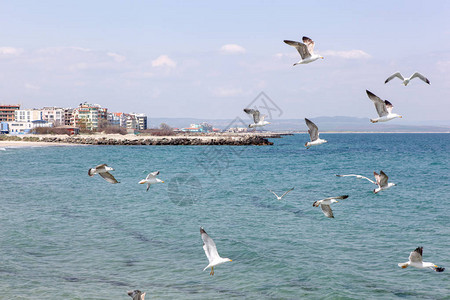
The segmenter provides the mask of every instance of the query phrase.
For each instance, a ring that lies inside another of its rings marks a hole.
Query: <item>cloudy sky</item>
[[[110,111],[143,112],[150,117],[185,117],[222,119],[246,116],[242,111],[262,90],[281,108],[283,119],[325,116],[375,117],[375,109],[365,93],[366,89],[394,103],[394,111],[404,115],[403,120],[450,121],[450,1],[309,1],[183,1],[19,1],[0,1],[0,103],[20,103],[25,108],[48,106],[74,107],[85,101],[108,107]],[[315,50],[326,58],[307,65],[292,66],[299,58],[294,48],[283,43],[283,39],[300,40],[305,34],[316,42]],[[396,79],[385,85],[384,80],[396,70],[408,76],[418,70],[430,79],[431,86],[415,78],[406,88]]]

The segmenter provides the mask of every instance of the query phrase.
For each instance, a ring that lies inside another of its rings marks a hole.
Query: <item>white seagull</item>
[[[342,196],[326,198],[326,199],[315,201],[313,204],[314,207],[318,207],[320,206],[325,216],[329,217],[330,218],[334,218],[334,216],[330,206],[331,203],[335,203],[339,202],[335,199],[344,199],[348,198],[348,195],[342,195]]]
[[[160,183],[164,183],[164,181],[157,178],[156,177],[158,174],[159,176],[159,171],[154,172],[150,173],[149,173],[146,178],[140,181],[139,180],[139,184],[146,184],[147,182],[147,192],[152,184]]]
[[[395,73],[386,79],[385,84],[391,80],[396,77],[403,81],[404,86],[407,86],[411,79],[418,78],[425,82],[425,83],[430,84],[430,81],[424,76],[418,72],[415,72],[412,76],[408,78],[404,78],[401,74],[402,73],[398,72]]]
[[[343,175],[337,175],[335,176],[342,177],[354,177],[367,180],[374,184],[378,185],[378,188],[374,189],[373,192],[376,193],[381,192],[379,191],[384,190],[396,185],[395,183],[388,183],[388,177],[381,169],[379,174],[375,172],[374,173],[375,181],[372,180],[367,177],[360,175],[353,174]]]
[[[277,199],[278,200],[282,200],[283,197],[287,194],[294,189],[294,187],[290,189],[280,196],[279,197],[276,193],[269,189],[267,190],[269,191],[275,195]]]
[[[216,246],[214,242],[205,231],[202,226],[200,229],[201,237],[203,241],[203,248],[207,257],[209,261],[209,264],[205,267],[203,271],[211,267],[211,270],[210,275],[214,275],[214,266],[227,262],[232,261],[231,259],[227,258],[223,258],[219,256]]]
[[[309,147],[322,144],[325,143],[327,143],[327,141],[323,139],[320,139],[319,136],[318,127],[311,121],[309,119],[305,118],[306,125],[307,125],[309,129],[308,132],[310,136],[311,142],[306,142],[305,145],[306,148],[309,149]]]
[[[113,175],[108,172],[110,171],[114,171],[114,169],[110,167],[109,168],[106,164],[102,164],[88,170],[88,175],[92,177],[93,176],[96,174],[98,174],[107,181],[113,184],[119,183],[114,177]]]
[[[368,97],[372,100],[375,105],[375,107],[379,116],[379,118],[369,120],[373,123],[380,122],[386,122],[395,118],[402,118],[402,116],[394,113],[392,113],[393,106],[388,100],[384,100],[384,101],[378,97],[374,94],[367,90],[366,90]]]
[[[314,54],[314,45],[315,45],[314,41],[309,38],[304,36],[302,39],[303,43],[295,41],[288,40],[284,40],[285,43],[296,48],[299,53],[301,57],[300,61],[294,64],[294,66],[298,64],[305,64],[310,63],[320,58],[323,59],[324,57],[318,54]]]
[[[132,297],[133,300],[144,300],[146,294],[145,292],[143,293],[139,290],[135,290],[133,291],[128,291],[127,294],[131,297]]]
[[[265,115],[261,116],[259,110],[255,109],[253,109],[245,108],[244,111],[246,113],[253,116],[254,123],[253,124],[249,124],[249,128],[253,128],[260,127],[270,124],[270,122],[264,120],[266,116]]]
[[[421,269],[429,268],[432,269],[437,272],[442,272],[446,269],[442,267],[439,267],[436,265],[430,262],[423,262],[422,254],[423,252],[423,247],[419,247],[415,249],[415,250],[411,252],[409,257],[409,261],[404,263],[399,263],[398,266],[402,268],[406,268],[409,266]]]

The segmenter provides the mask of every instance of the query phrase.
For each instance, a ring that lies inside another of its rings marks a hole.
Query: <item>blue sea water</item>
[[[450,299],[450,219],[448,211],[450,179],[450,134],[321,134],[329,143],[305,150],[307,135],[300,134],[273,140],[274,146],[87,146],[8,148],[0,154],[0,299],[130,299],[125,292],[136,288],[148,293],[145,299]],[[199,231],[201,225],[215,241],[220,255],[234,260],[215,268],[214,277],[202,269],[208,264]],[[411,268],[401,269],[396,264],[408,260],[409,252],[422,245],[425,259],[448,269],[442,273]],[[335,174],[357,173],[373,178],[373,171],[383,170],[397,186],[373,195],[374,184],[354,178],[337,178]],[[334,219],[327,218],[312,204],[315,200],[348,193],[349,198],[333,205]],[[91,178],[87,174],[88,168],[104,162],[116,169],[112,172],[121,184],[109,184],[97,175]],[[153,185],[147,193],[146,186],[137,183],[155,169],[164,183]],[[280,193],[292,187],[296,188],[279,202],[266,188]]]

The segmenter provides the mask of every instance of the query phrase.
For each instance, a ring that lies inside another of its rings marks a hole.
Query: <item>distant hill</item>
[[[339,116],[334,117],[318,117],[310,119],[318,126],[320,131],[347,131],[370,132],[450,132],[450,121],[438,121],[414,123],[415,122],[408,122],[403,119],[394,120],[384,123],[380,123],[372,124],[368,118],[362,118]],[[251,120],[247,118],[238,119],[215,119],[177,118],[148,118],[149,127],[153,128],[157,127],[162,123],[166,123],[172,127],[179,128],[189,127],[190,124],[206,122],[214,126],[215,128],[224,129],[231,127],[246,127]],[[304,119],[273,119],[270,124],[265,127],[266,130],[275,131],[308,131]]]

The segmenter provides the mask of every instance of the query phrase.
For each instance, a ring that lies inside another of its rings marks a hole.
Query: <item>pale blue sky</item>
[[[25,108],[40,107],[46,105],[72,107],[83,101],[97,103],[113,111],[144,112],[150,117],[232,118],[245,115],[241,110],[261,91],[266,92],[284,112],[281,118],[297,118],[327,116],[375,117],[375,109],[365,93],[365,88],[394,104],[394,110],[405,117],[396,123],[422,119],[450,121],[450,1],[440,1],[277,1],[177,1],[1,1],[0,6],[0,73],[1,103],[21,103]],[[299,58],[295,49],[283,43],[283,39],[300,40],[304,34],[316,42],[316,51],[326,58],[308,65],[292,66]],[[430,86],[416,79],[405,88],[397,79],[384,85],[384,80],[396,70],[408,76],[418,70],[431,80]]]

